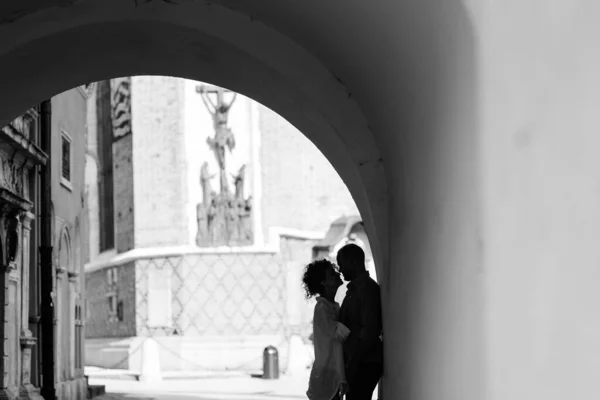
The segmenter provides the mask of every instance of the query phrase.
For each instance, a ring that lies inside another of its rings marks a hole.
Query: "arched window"
[[[64,269],[68,272],[72,272],[71,247],[71,242],[69,232],[66,226],[62,231],[60,240],[59,245],[59,267]]]

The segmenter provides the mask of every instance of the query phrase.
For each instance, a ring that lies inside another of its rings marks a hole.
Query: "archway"
[[[267,105],[271,103],[281,105],[282,97],[288,102],[282,107],[274,107],[277,111],[293,123],[304,133],[311,138],[326,156],[333,154],[335,158],[330,160],[345,181],[359,206],[362,198],[363,208],[367,203],[369,190],[365,188],[356,164],[357,162],[348,152],[344,150],[347,146],[336,131],[346,129],[346,125],[354,124],[353,121],[343,123],[338,126],[334,126],[323,113],[331,113],[336,111],[322,110],[316,102],[312,100],[310,95],[308,96],[290,85],[290,92],[285,92],[281,87],[281,79],[271,79],[275,82],[266,85],[255,92],[264,98],[263,102]],[[369,143],[369,138],[372,142],[374,140],[368,136],[362,137],[362,133],[357,128],[362,121],[359,120],[354,126],[348,126],[348,128],[353,130],[356,137],[351,139],[359,140],[363,143],[358,146],[364,148],[373,147],[374,143]],[[385,185],[385,179],[381,174],[375,179],[372,177],[367,177],[371,186],[378,183]],[[277,94],[274,100],[268,96],[273,96],[269,91],[274,89],[269,86],[280,86],[277,90]],[[226,74],[235,74],[239,68],[233,67],[225,70]],[[157,29],[149,24],[145,29],[144,34]],[[157,72],[170,71],[164,67],[151,70]],[[247,66],[249,62],[245,60],[231,64],[243,64]],[[229,78],[226,76],[218,78],[226,82]],[[73,47],[65,55],[67,58],[73,51]],[[67,36],[79,35],[79,33],[71,32]],[[291,101],[286,98],[291,94],[291,97],[296,97]],[[97,32],[97,27],[94,27],[91,33]],[[312,132],[312,136],[306,133],[306,129]],[[75,83],[80,84],[86,81],[73,81]],[[356,156],[365,157],[358,151]],[[236,86],[229,85],[229,88],[236,89]],[[354,182],[354,188],[347,180]],[[269,90],[264,94],[261,90]],[[330,149],[328,155],[327,152],[328,145]],[[104,52],[98,51],[99,56]],[[57,91],[70,87],[66,86]],[[342,118],[343,116],[333,117],[336,118]],[[119,73],[120,69],[116,69],[117,73]],[[271,75],[265,72],[265,76]],[[361,210],[364,215],[365,210]],[[100,63],[99,59],[95,62]],[[223,73],[223,71],[218,71],[219,73]],[[319,94],[315,94],[316,98]],[[140,70],[144,72],[147,70]]]
[[[251,97],[282,115],[315,143],[336,169],[350,190],[365,220],[369,234],[375,237],[387,237],[387,211],[385,174],[373,135],[356,104],[335,77],[319,65],[313,57],[291,42],[275,43],[281,52],[269,60],[263,60],[222,40],[197,30],[162,22],[123,22],[83,26],[41,38],[6,55],[10,61],[4,67],[7,77],[21,75],[28,78],[22,81],[15,79],[2,83],[18,92],[1,123],[44,98],[82,84],[110,77],[137,75],[168,75],[211,82]],[[36,77],[35,60],[41,49],[53,47],[60,52],[49,59],[41,76]],[[374,240],[375,258],[380,259],[385,253],[386,241]],[[259,40],[281,41],[274,32],[258,32]],[[151,37],[159,41],[150,46],[142,45]],[[365,168],[372,160],[376,167]],[[23,71],[22,64],[32,67]],[[286,66],[278,65],[286,58]]]
[[[383,289],[384,313],[391,315],[391,302],[405,299],[409,290],[415,299],[405,310],[394,310],[394,345],[411,346],[411,340],[400,334],[407,323],[421,321],[408,336],[419,337],[419,332],[442,323],[432,317],[419,321],[419,310],[434,307],[420,298],[425,290],[417,285],[408,289],[409,284],[419,279],[428,248],[441,251],[440,241],[418,226],[434,227],[436,222],[427,209],[438,207],[448,213],[445,205],[430,201],[444,192],[436,185],[455,170],[461,184],[474,176],[464,172],[452,153],[443,159],[437,141],[442,121],[449,122],[443,130],[458,134],[471,150],[476,144],[471,118],[447,121],[456,86],[467,83],[466,109],[471,106],[472,55],[471,28],[460,4],[441,2],[421,6],[368,4],[360,5],[329,4],[301,10],[257,2],[256,8],[225,1],[225,7],[187,1],[175,7],[162,2],[116,3],[90,0],[70,3],[66,8],[27,9],[11,23],[0,27],[0,35],[13,39],[0,44],[0,59],[4,72],[0,84],[12,96],[0,99],[2,124],[38,101],[78,85],[112,77],[138,75],[169,75],[207,81],[243,93],[276,111],[309,137],[330,160],[352,193],[364,219]],[[411,266],[410,272],[395,270],[393,283],[398,290],[390,297],[390,239],[397,243],[394,262]],[[334,17],[341,18],[356,29],[329,31]],[[395,361],[387,370],[411,380],[411,372],[397,368],[409,362]],[[390,383],[396,393],[408,391],[405,380]],[[477,371],[480,365],[477,353],[469,360],[469,370]],[[476,311],[464,325],[478,327],[479,321]],[[399,37],[415,38],[401,47]],[[320,24],[313,32],[306,29],[312,22]],[[462,299],[447,304],[460,309]],[[435,364],[434,357],[428,353],[427,366]],[[479,217],[476,212],[469,221],[476,225]],[[455,258],[450,264],[460,266],[462,259]],[[468,199],[476,202],[476,194],[469,192]],[[468,79],[455,83],[456,74]],[[453,296],[453,292],[443,292],[441,298]],[[448,368],[452,361],[448,356],[443,367]],[[477,399],[478,387],[470,390]],[[465,56],[461,63],[455,65],[456,59]],[[419,358],[414,353],[404,360]],[[430,263],[436,269],[439,260]],[[471,291],[478,295],[476,284]],[[446,226],[456,222],[444,220]],[[396,225],[391,233],[390,221]]]
[[[82,84],[106,78],[130,75],[168,75],[208,81],[249,96],[274,110],[294,125],[312,141],[332,163],[348,187],[367,225],[371,227],[369,234],[376,238],[374,215],[381,217],[380,231],[387,232],[387,201],[384,171],[374,138],[357,106],[337,80],[317,63],[310,55],[299,48],[290,51],[291,43],[279,45],[287,57],[293,56],[297,62],[282,69],[280,59],[262,60],[221,40],[189,28],[161,22],[96,24],[68,30],[38,40],[30,46],[37,47],[60,46],[62,54],[57,54],[51,59],[60,61],[53,67],[49,64],[44,68],[47,74],[58,74],[46,83],[40,82],[30,91],[21,86],[22,92],[39,92],[55,94]],[[156,35],[164,51],[158,50],[156,46],[135,46],[139,51],[131,51],[130,42],[123,42],[119,39],[132,33],[132,41],[142,41],[150,35]],[[191,57],[186,47],[196,47],[200,42],[213,57],[206,59],[202,54]],[[16,61],[23,56],[27,58],[36,53],[34,48],[25,48],[9,56]],[[375,258],[381,260],[386,243],[373,240]],[[172,48],[172,35],[178,37],[180,49]],[[369,167],[370,160],[375,160],[375,168]],[[65,64],[74,68],[69,71],[64,69]],[[86,43],[98,43],[97,47],[91,47]],[[78,40],[67,44],[73,37]],[[32,62],[21,59],[26,65]],[[383,267],[380,260],[376,267]],[[43,99],[39,96],[34,102]],[[162,30],[165,34],[157,35]]]

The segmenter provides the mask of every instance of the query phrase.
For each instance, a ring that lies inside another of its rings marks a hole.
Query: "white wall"
[[[94,259],[99,253],[100,240],[99,233],[99,206],[98,177],[97,128],[96,91],[94,88],[87,100],[87,114],[86,125],[87,129],[86,144],[85,173],[85,188],[88,216],[87,232],[83,232],[85,239],[81,242],[88,246],[87,255],[89,259],[83,261],[84,263]]]

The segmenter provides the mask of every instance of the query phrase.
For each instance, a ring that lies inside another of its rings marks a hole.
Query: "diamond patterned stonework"
[[[169,336],[175,332],[179,335],[188,336],[215,335],[254,335],[283,333],[285,328],[286,318],[285,297],[286,285],[284,264],[276,254],[262,253],[227,253],[223,254],[197,254],[145,259],[136,261],[136,317],[137,334],[143,336],[151,334]],[[170,288],[160,292],[162,302],[156,301],[151,304],[161,304],[160,309],[148,310],[149,298],[160,294],[148,291],[148,278],[159,271],[168,271],[170,278]],[[158,314],[156,320],[169,320],[161,327],[149,323],[149,318],[153,313]]]
[[[306,342],[311,331],[312,307],[304,300],[299,275],[304,265],[311,259],[313,243],[299,239],[282,237],[281,252],[258,251],[222,252],[204,250],[198,253],[175,255],[170,254],[129,260],[122,264],[111,264],[86,272],[86,282],[89,298],[86,332],[86,349],[88,355],[99,367],[139,369],[142,361],[140,345],[146,337],[154,337],[160,352],[161,368],[166,371],[193,370],[211,371],[238,370],[254,371],[262,367],[262,352],[267,345],[274,345],[280,352],[280,364],[286,365],[289,334],[301,331]],[[112,285],[107,279],[109,269],[119,279]],[[117,303],[118,317],[110,308]],[[107,343],[111,349],[110,354],[106,352]]]

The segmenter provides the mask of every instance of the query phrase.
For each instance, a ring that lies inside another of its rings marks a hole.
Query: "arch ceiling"
[[[400,137],[400,129],[406,122],[387,123],[392,119],[398,119],[398,106],[406,100],[410,80],[398,80],[398,72],[416,73],[420,70],[408,56],[420,51],[420,63],[425,63],[438,50],[437,35],[427,35],[431,49],[414,49],[414,43],[397,40],[405,34],[423,34],[420,22],[444,23],[437,16],[445,15],[447,19],[461,9],[452,1],[420,8],[396,2],[356,2],[332,1],[315,3],[305,2],[258,1],[130,0],[24,0],[0,4],[0,61],[4,71],[0,84],[11,97],[2,99],[1,124],[42,99],[81,84],[105,78],[129,75],[170,75],[207,81],[244,93],[278,112],[308,136],[330,160],[350,189],[365,219],[380,265],[387,257],[388,191],[385,174],[396,170],[400,154],[387,154],[388,146],[380,146],[381,137],[388,135]]]
[[[334,166],[350,190],[364,220],[382,284],[384,313],[389,314],[394,301],[405,298],[404,289],[391,293],[387,284],[416,280],[419,275],[398,277],[400,268],[390,268],[389,242],[402,251],[393,261],[405,265],[437,265],[434,249],[442,249],[441,240],[428,228],[438,226],[442,209],[451,207],[441,203],[447,174],[459,175],[470,168],[469,159],[457,165],[439,150],[445,146],[463,146],[467,155],[478,143],[473,139],[475,66],[473,27],[460,0],[403,1],[371,0],[284,1],[280,0],[13,0],[0,2],[0,123],[5,123],[39,101],[76,86],[103,79],[133,75],[168,75],[209,82],[247,95],[279,113],[313,141]],[[450,201],[449,205],[468,209],[476,223],[478,209],[464,202]],[[404,368],[402,359],[386,361],[386,367]],[[398,335],[389,335],[391,347],[401,344]],[[401,381],[389,381],[392,386],[405,389]],[[395,321],[395,332],[405,329]],[[461,140],[451,141],[458,133]]]
[[[150,74],[171,75],[211,82],[248,95],[279,113],[310,138],[333,164],[352,193],[364,219],[382,284],[386,352],[385,369],[391,378],[384,381],[386,399],[529,399],[598,398],[597,352],[600,347],[597,313],[598,251],[598,191],[591,181],[598,178],[596,142],[600,53],[597,46],[599,5],[594,1],[356,0],[5,0],[0,5],[0,124],[11,120],[33,104],[66,89],[100,79],[126,75]]]

